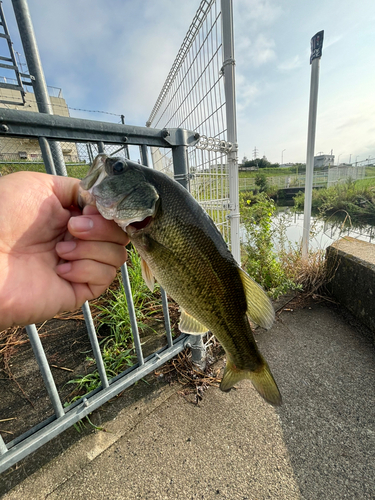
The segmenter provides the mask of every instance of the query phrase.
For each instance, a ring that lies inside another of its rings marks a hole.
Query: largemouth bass
[[[181,308],[179,328],[183,333],[200,334],[210,331],[216,336],[226,352],[227,361],[220,387],[223,391],[228,391],[241,379],[250,379],[257,390],[265,400],[274,405],[281,405],[281,395],[268,366],[257,347],[247,315],[260,326],[270,328],[274,320],[273,306],[262,288],[257,284],[239,267],[218,230],[212,220],[185,188],[162,173],[134,162],[101,154],[95,160],[90,170],[80,185],[80,205],[94,204],[104,218],[116,221],[127,234],[142,258],[142,274],[149,287],[153,288],[155,278]]]

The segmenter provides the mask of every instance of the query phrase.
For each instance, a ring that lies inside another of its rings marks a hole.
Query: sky
[[[316,0],[312,2],[297,0],[234,0],[234,15],[236,92],[239,162],[245,156],[252,159],[255,147],[259,157],[265,155],[270,162],[306,162],[308,113],[310,88],[310,39],[319,31],[324,30],[323,54],[320,67],[315,153],[334,154],[337,162],[363,162],[375,156],[375,0]],[[127,124],[144,126],[148,118],[201,0],[105,0],[28,0],[29,7],[47,84],[61,88],[72,116],[119,123],[123,113]],[[3,8],[15,50],[22,55],[23,51],[10,0],[4,0]],[[96,113],[92,111],[104,111],[111,114]]]

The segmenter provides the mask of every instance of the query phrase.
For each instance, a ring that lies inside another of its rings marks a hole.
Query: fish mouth
[[[78,195],[78,204],[80,208],[84,208],[87,205],[96,205],[96,199],[93,194],[93,189],[102,182],[102,180],[108,176],[105,170],[104,166],[107,155],[103,154],[99,154],[95,159],[86,177],[80,181]]]

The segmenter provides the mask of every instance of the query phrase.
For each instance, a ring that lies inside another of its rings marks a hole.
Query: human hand
[[[116,223],[104,219],[93,206],[86,206],[82,212],[77,205],[77,200],[79,180],[67,177],[60,177],[34,172],[20,172],[0,177],[0,330],[15,325],[25,325],[49,319],[61,312],[78,308],[87,300],[93,299],[103,293],[116,276],[116,269],[126,261],[125,245],[129,242],[127,235]]]

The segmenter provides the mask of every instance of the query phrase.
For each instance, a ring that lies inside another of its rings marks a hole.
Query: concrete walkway
[[[122,396],[123,408],[114,419],[104,424],[108,432],[97,432],[86,436],[2,497],[7,500],[144,499],[228,499],[232,500],[295,499],[375,499],[375,350],[371,340],[362,334],[367,331],[348,315],[321,304],[312,304],[310,308],[284,311],[271,330],[257,335],[259,346],[270,364],[283,396],[284,404],[277,410],[263,402],[247,380],[227,395],[212,387],[207,390],[199,406],[194,406],[177,393],[179,386],[166,386],[140,399],[127,403],[126,394]]]

